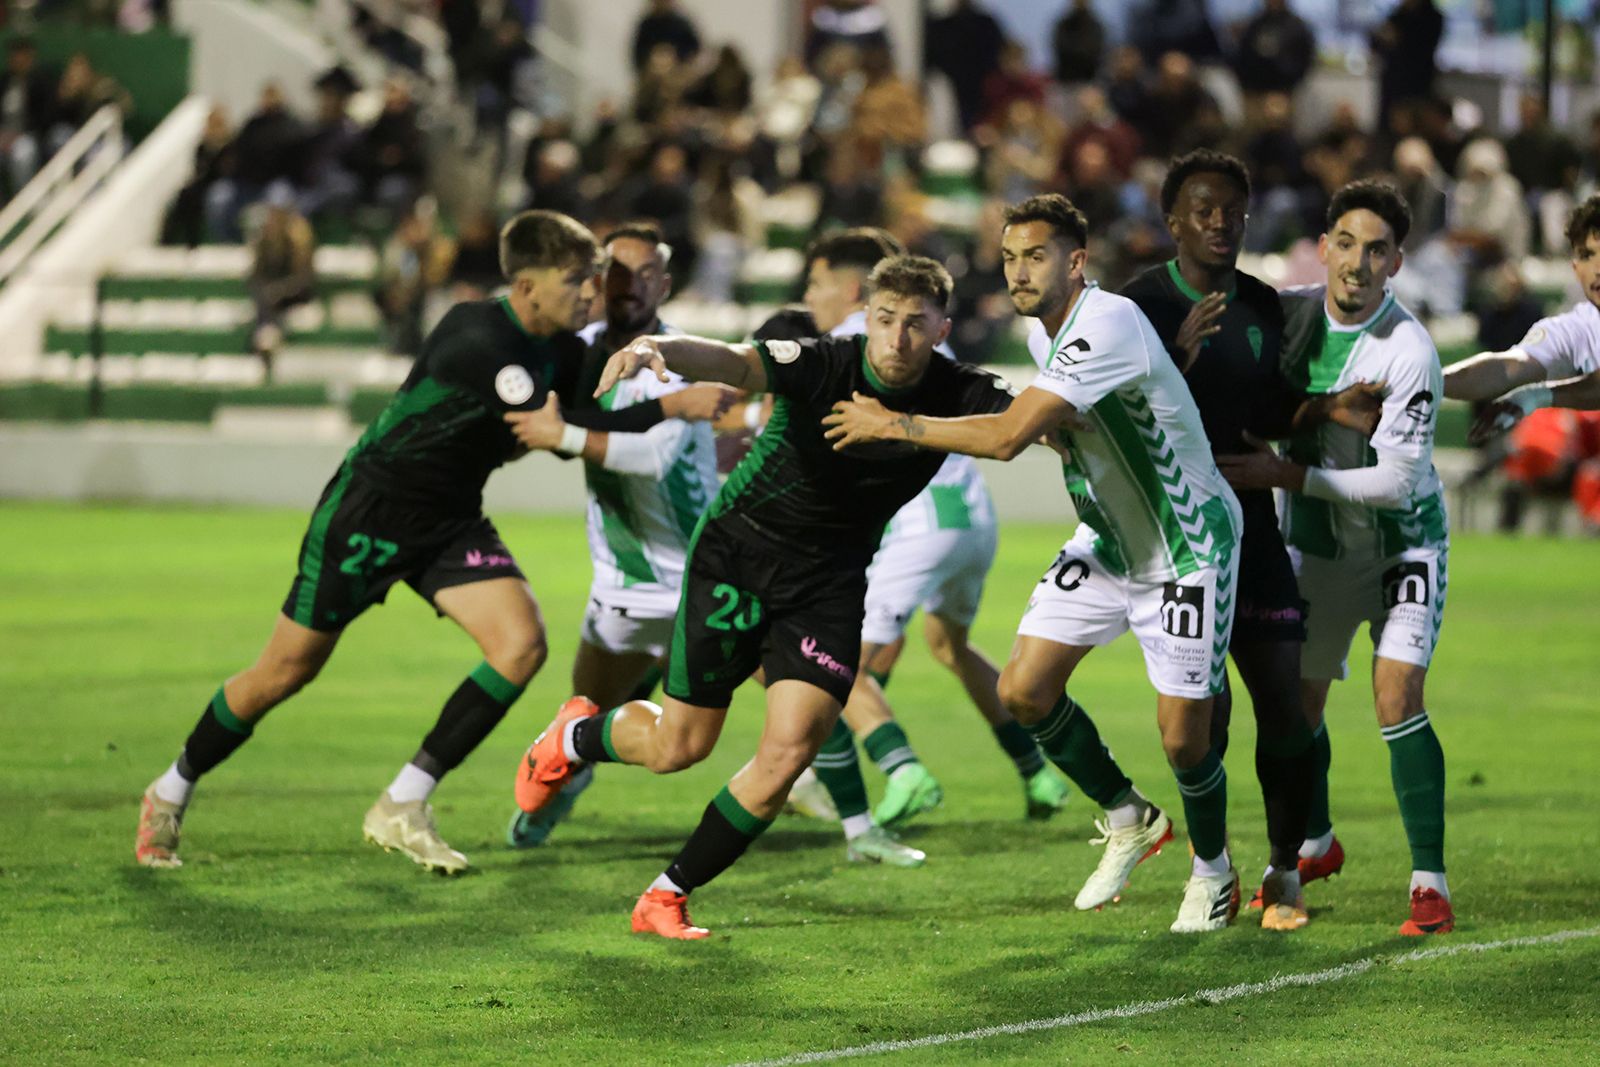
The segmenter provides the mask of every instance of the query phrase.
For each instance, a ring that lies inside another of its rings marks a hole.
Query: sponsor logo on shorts
[[[816,640],[808,635],[800,643],[800,649],[804,657],[814,662],[820,667],[844,679],[853,681],[855,674],[854,669],[838,661],[828,653],[818,648]]]
[[[514,560],[508,555],[497,553],[484,553],[477,550],[468,550],[463,561],[467,567],[481,568],[504,567],[514,566]]]
[[[1239,606],[1237,610],[1239,619],[1252,621],[1297,623],[1304,619],[1303,611],[1297,607],[1283,607],[1273,608],[1247,603]]]
[[[1382,579],[1384,609],[1393,609],[1402,604],[1413,604],[1424,606],[1430,604],[1429,589],[1429,574],[1427,564],[1421,561],[1410,561],[1401,563],[1385,571]]]
[[[1197,640],[1205,636],[1205,590],[1203,586],[1182,585],[1170,582],[1164,584],[1160,614],[1162,631],[1171,636],[1184,639]]]

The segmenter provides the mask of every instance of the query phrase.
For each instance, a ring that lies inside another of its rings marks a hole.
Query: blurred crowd
[[[124,88],[108,75],[97,70],[85,52],[73,53],[59,69],[41,60],[36,43],[26,35],[16,35],[7,40],[4,71],[0,73],[0,201],[8,200],[101,108],[110,104],[125,114],[131,109],[131,100]]]
[[[439,218],[429,199],[429,163],[411,90],[397,77],[383,87],[381,109],[363,122],[352,117],[353,78],[338,69],[318,80],[315,115],[292,115],[274,86],[237,128],[216,113],[197,156],[197,178],[174,207],[171,233],[177,240],[239,240],[251,207],[271,195],[326,232],[328,222],[366,216],[385,237],[383,310],[397,348],[414,347],[428,299],[469,294],[494,284],[493,231],[510,211],[533,206],[568,212],[601,232],[627,219],[657,220],[673,247],[678,296],[712,302],[732,300],[747,259],[769,243],[769,200],[807,190],[816,205],[790,243],[839,226],[882,225],[911,250],[941,258],[956,275],[960,355],[984,360],[1010,317],[998,255],[999,206],[1040,191],[1064,191],[1090,218],[1096,276],[1111,286],[1171,253],[1157,198],[1167,159],[1200,146],[1228,151],[1246,161],[1254,184],[1248,251],[1286,253],[1291,275],[1318,234],[1330,193],[1353,178],[1387,174],[1401,185],[1416,212],[1401,296],[1425,315],[1477,311],[1486,331],[1509,334],[1536,309],[1516,268],[1527,254],[1562,255],[1561,225],[1571,205],[1600,180],[1600,113],[1567,130],[1550,122],[1537,95],[1523,96],[1515,129],[1504,138],[1487,133],[1476,110],[1440,92],[1436,58],[1445,24],[1433,0],[1401,0],[1369,36],[1375,107],[1336,106],[1320,130],[1296,122],[1318,53],[1314,31],[1282,0],[1267,0],[1242,23],[1217,25],[1201,0],[1133,0],[1125,40],[1115,40],[1088,0],[1064,0],[1053,30],[1049,69],[1038,69],[979,0],[958,0],[925,23],[921,56],[906,56],[874,0],[812,0],[802,48],[759,78],[737,42],[719,41],[672,0],[643,0],[621,58],[633,66],[632,92],[581,117],[534,104],[538,62],[528,40],[537,4],[459,0],[363,0],[367,38],[403,66],[423,66],[393,31],[395,7],[438,23],[453,62],[458,91],[486,130],[503,130],[513,110],[538,111],[536,131],[505,169],[520,176],[522,194]],[[955,166],[939,154],[956,141]]]

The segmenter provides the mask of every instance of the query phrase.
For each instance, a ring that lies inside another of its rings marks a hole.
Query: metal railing
[[[115,168],[125,151],[120,110],[108,104],[93,114],[40,169],[0,212],[0,287],[16,273],[59,226]]]

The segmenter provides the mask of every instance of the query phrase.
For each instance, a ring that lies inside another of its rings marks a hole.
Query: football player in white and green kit
[[[1441,484],[1432,463],[1433,441],[1443,382],[1439,356],[1425,328],[1386,288],[1401,266],[1410,210],[1392,185],[1360,180],[1340,188],[1331,201],[1318,251],[1327,268],[1326,285],[1285,291],[1285,364],[1292,383],[1310,393],[1331,393],[1356,382],[1384,382],[1387,390],[1379,425],[1370,440],[1351,430],[1328,423],[1292,438],[1284,459],[1264,450],[1252,455],[1221,457],[1222,470],[1236,487],[1288,489],[1284,531],[1308,610],[1302,668],[1303,706],[1319,728],[1331,682],[1346,677],[1348,653],[1355,633],[1365,622],[1374,641],[1373,688],[1377,718],[1389,749],[1392,780],[1411,851],[1410,915],[1398,932],[1413,936],[1450,931],[1454,923],[1444,865],[1444,757],[1424,704],[1424,682],[1439,635],[1446,588],[1448,534]],[[1331,822],[1320,840],[1307,841],[1310,852],[1333,845]]]
[[[1085,281],[1087,221],[1064,197],[1053,194],[1031,198],[1007,210],[1002,250],[1008,286],[1018,312],[1039,318],[1053,339],[1048,359],[1034,383],[999,415],[942,419],[894,413],[864,398],[839,404],[825,421],[837,448],[874,440],[908,441],[939,450],[1010,459],[1041,434],[1058,432],[1071,455],[1063,470],[1081,524],[1043,576],[1020,623],[1016,645],[998,684],[1002,701],[1056,763],[1084,773],[1084,748],[1104,746],[1064,691],[1069,677],[1086,654],[1131,629],[1142,644],[1165,752],[1178,780],[1195,855],[1174,932],[1216,931],[1232,921],[1239,906],[1239,881],[1226,848],[1226,775],[1210,737],[1212,698],[1221,689],[1233,613],[1241,508],[1216,468],[1192,395],[1149,322],[1134,303]],[[1146,852],[1171,839],[1171,819],[1148,802],[1134,803],[1131,783],[1112,807],[1132,809],[1135,825],[1116,840],[1138,836]],[[1124,869],[1104,899],[1121,889]]]

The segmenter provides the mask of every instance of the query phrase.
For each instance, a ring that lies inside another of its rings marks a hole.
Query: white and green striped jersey
[[[897,512],[885,529],[883,546],[891,545],[894,541],[948,529],[970,529],[993,526],[995,521],[991,498],[977,463],[972,457],[952,452],[926,487]],[[866,312],[859,309],[829,331],[828,336],[849,336],[866,334]],[[954,354],[942,343],[936,350],[936,354],[954,360]]]
[[[696,524],[719,489],[714,438],[711,423],[667,419],[637,438],[654,453],[653,473],[624,473],[585,461],[588,500],[586,525],[593,561],[592,595],[604,596],[607,606],[646,609],[675,604],[681,587],[689,543]],[[601,399],[602,406],[613,409],[653,400],[690,384],[674,374],[669,382],[660,382],[651,370],[647,369],[617,385]],[[619,444],[620,435],[613,435],[610,442]]]
[[[1170,581],[1221,562],[1234,551],[1242,526],[1238,501],[1216,467],[1195,400],[1148,319],[1133,301],[1090,284],[1079,297],[1053,339],[1036,325],[1030,337],[1030,350],[1041,371],[1032,385],[1067,400],[1091,424],[1094,432],[1061,434],[1072,455],[1063,465],[1064,479],[1081,522],[1094,532],[1094,553],[1109,571],[1141,581]]]
[[[1370,440],[1355,431],[1328,422],[1292,438],[1287,451],[1294,462],[1331,471],[1373,467],[1386,452],[1420,470],[1409,496],[1397,506],[1385,507],[1328,500],[1290,493],[1282,520],[1286,543],[1303,552],[1328,559],[1388,557],[1409,549],[1446,545],[1448,529],[1441,482],[1432,463],[1433,443],[1443,385],[1440,360],[1432,339],[1420,322],[1390,293],[1367,321],[1351,327],[1334,321],[1327,313],[1324,285],[1286,289],[1280,294],[1285,310],[1284,364],[1289,382],[1309,393],[1330,394],[1360,382],[1385,382],[1387,388],[1379,424]]]

